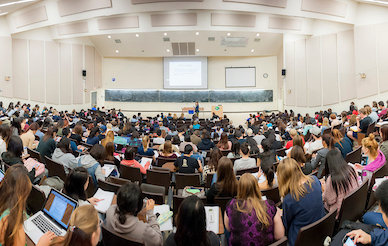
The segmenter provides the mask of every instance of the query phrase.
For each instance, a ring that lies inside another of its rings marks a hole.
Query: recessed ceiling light
[[[167,33],[164,33],[164,36],[167,36]]]
[[[254,52],[254,49],[252,49],[251,52]]]
[[[167,49],[167,52],[170,52],[170,49]]]
[[[116,50],[116,53],[119,53],[119,50]]]
[[[199,32],[196,32],[196,35],[199,35]]]
[[[257,37],[261,35],[259,34],[258,32],[256,35]]]
[[[139,34],[134,35],[137,37],[139,37]]]
[[[199,49],[196,49],[197,52],[199,52]]]
[[[227,36],[230,36],[232,34],[228,33],[227,32]]]
[[[109,40],[111,37],[109,34],[108,36]]]

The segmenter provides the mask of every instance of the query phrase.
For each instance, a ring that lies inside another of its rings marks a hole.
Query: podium
[[[219,105],[220,106],[212,106],[211,110],[212,116],[213,114],[214,113],[220,117],[221,120],[223,117],[223,106]]]
[[[182,113],[188,112],[190,114],[194,114],[195,112],[195,107],[183,107],[182,109]],[[199,107],[199,112],[201,112],[202,110],[203,116],[204,118],[204,107]]]

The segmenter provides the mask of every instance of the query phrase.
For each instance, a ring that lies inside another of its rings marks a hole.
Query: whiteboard
[[[228,87],[256,87],[256,67],[225,67],[225,86]]]

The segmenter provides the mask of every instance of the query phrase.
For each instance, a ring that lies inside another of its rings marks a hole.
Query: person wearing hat
[[[321,130],[318,126],[314,126],[309,130],[312,135],[314,139],[314,141],[310,143],[308,147],[307,154],[308,154],[312,155],[314,151],[320,150],[320,149],[324,148],[323,144],[322,143]]]

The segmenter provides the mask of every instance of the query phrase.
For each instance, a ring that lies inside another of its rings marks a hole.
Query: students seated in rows
[[[313,153],[314,152],[323,148],[324,148],[322,142],[321,131],[319,127],[315,126],[313,126],[310,130],[310,132],[313,137],[314,141],[309,143],[306,153],[312,155]]]
[[[220,241],[218,236],[214,232],[206,231],[206,217],[204,205],[201,199],[194,195],[184,199],[179,208],[178,213],[176,219],[176,232],[170,234],[166,241],[165,246],[197,246],[201,245],[216,246],[220,246]]]
[[[154,156],[154,152],[152,148],[149,147],[150,143],[150,139],[149,136],[144,136],[142,142],[142,146],[139,146],[137,152],[140,155],[153,157]]]
[[[99,128],[97,127],[93,127],[87,139],[86,143],[92,145],[98,144],[100,141],[99,136],[98,138],[99,134]]]
[[[173,151],[173,146],[171,141],[169,140],[168,140],[164,143],[163,148],[163,149],[159,156],[165,158],[170,158],[174,159],[177,158],[177,154]]]
[[[147,218],[146,224],[137,217],[138,213],[143,209],[143,201],[141,189],[136,183],[127,183],[118,190],[117,197],[117,205],[112,205],[108,210],[106,214],[106,227],[128,238],[132,241],[136,241],[142,243],[147,246],[158,246],[163,244],[163,240],[159,225],[153,211],[155,202],[151,199],[147,200],[145,207]]]
[[[197,171],[201,173],[202,173],[203,169],[201,161],[191,157],[193,153],[193,149],[191,145],[186,145],[185,147],[184,154],[177,158],[178,159],[174,162],[175,170],[179,172],[180,173],[194,173]]]
[[[71,150],[70,145],[71,142],[69,138],[65,137],[63,137],[58,144],[53,154],[52,159],[57,162],[63,165],[64,169],[67,175],[70,172],[68,171],[75,168],[78,166],[77,161]]]
[[[356,119],[357,132],[354,131],[353,130],[349,130],[347,133],[347,136],[354,141],[357,141],[357,133],[358,132],[365,134],[367,133],[368,126],[372,123],[372,119],[369,117],[365,108],[361,108],[359,111],[359,116],[356,117]]]
[[[36,149],[38,145],[39,141],[36,141],[35,138],[35,134],[39,128],[39,127],[38,123],[34,122],[29,126],[29,130],[25,133],[21,135],[20,136],[23,142],[23,146],[32,149]]]
[[[105,147],[105,154],[106,152],[105,159],[107,161],[112,162],[117,166],[119,166],[120,162],[121,161],[117,158],[115,158],[115,146],[113,142],[109,142]]]
[[[265,159],[261,161],[260,165],[260,169],[256,176],[260,190],[264,190],[272,188],[276,185],[277,185],[277,177],[274,172],[274,163],[268,160],[269,159]]]
[[[210,132],[207,131],[202,134],[202,140],[198,145],[198,149],[201,150],[209,150],[215,147],[215,145],[211,140],[211,136]]]
[[[204,166],[203,171],[203,182],[206,183],[207,178],[207,174],[213,174],[217,172],[218,167],[218,163],[221,157],[222,157],[222,153],[219,148],[214,147],[210,153],[210,159],[208,163]]]
[[[334,146],[335,147],[340,150],[341,153],[344,159],[345,159],[347,154],[351,152],[354,149],[352,148],[353,144],[352,141],[347,137],[346,136],[344,137],[338,129],[333,129],[331,133],[333,138]]]
[[[311,161],[311,166],[312,170],[315,170],[319,166],[317,176],[319,178],[321,178],[324,168],[325,170],[326,156],[329,151],[329,150],[334,149],[334,143],[333,139],[330,134],[324,134],[322,137],[323,141],[322,142],[324,148],[319,150],[314,154],[313,153],[313,157]]]
[[[221,150],[231,150],[232,146],[232,142],[228,140],[228,136],[226,132],[222,132],[221,135],[220,141],[217,143],[217,147]]]
[[[276,151],[271,149],[271,147],[270,143],[268,139],[264,139],[261,143],[261,146],[263,150],[263,152],[258,154],[258,163],[260,163],[262,161],[268,161],[272,163],[278,162],[277,161],[277,156]]]
[[[7,171],[0,185],[0,245],[7,246],[24,246],[26,242],[26,238],[23,226],[24,220],[26,220],[26,202],[32,188],[30,180],[28,176],[27,169],[22,165],[18,164],[10,167]],[[48,232],[42,236],[36,246],[48,246],[53,238],[55,237],[54,233]]]
[[[291,140],[289,140],[286,144],[285,148],[288,149],[290,149],[293,145],[293,138],[297,136],[298,136],[298,134],[297,130],[293,129],[292,128],[289,132],[289,134],[291,138]],[[303,144],[304,146],[305,142],[304,139],[302,138]]]
[[[233,168],[235,173],[239,170],[241,170],[251,168],[258,166],[257,160],[255,158],[251,158],[250,155],[249,151],[249,147],[247,143],[243,143],[241,147],[240,154],[242,157],[242,158],[235,160],[234,164],[234,168]]]
[[[36,150],[41,154],[42,158],[45,156],[49,157],[50,159],[52,156],[52,155],[56,148],[56,143],[54,139],[56,136],[56,131],[57,131],[55,127],[49,126],[51,127],[48,127],[47,131],[43,137],[39,142],[39,144]]]
[[[77,158],[77,166],[81,167],[81,166],[85,168],[89,173],[92,177],[93,181],[95,187],[97,187],[97,181],[98,179],[105,180],[105,177],[103,171],[101,167],[105,159],[105,149],[102,145],[98,144],[95,144],[91,149],[89,154],[87,155],[83,155]]]
[[[82,139],[82,134],[83,130],[82,129],[82,125],[77,123],[73,129],[73,133],[71,134],[70,138],[77,140],[77,143],[75,144],[79,144],[84,141]]]
[[[293,158],[286,158],[279,163],[277,170],[279,189],[279,193],[281,197],[284,197],[282,206],[283,210],[283,217],[282,215],[283,224],[285,228],[288,240],[290,246],[294,245],[298,234],[301,227],[308,225],[322,218],[325,214],[322,199],[321,183],[316,176],[308,176],[304,175],[298,163]]]
[[[136,160],[134,158],[136,154],[135,149],[132,147],[127,147],[124,154],[124,160],[121,161],[121,164],[124,165],[132,167],[139,168],[141,173],[144,174],[146,174],[147,170],[150,165],[150,163],[146,163],[148,164],[144,167]]]
[[[237,198],[230,201],[226,208],[224,218],[225,227],[231,234],[229,240],[229,245],[252,245],[263,246],[268,245],[285,236],[285,231],[282,222],[281,216],[274,202],[269,200],[263,201],[261,197],[262,197],[256,178],[250,173],[244,173],[239,181],[237,194]]]
[[[180,143],[179,148],[179,152],[183,153],[186,145],[191,145],[193,149],[194,152],[197,152],[198,150],[196,145],[191,142],[191,136],[190,134],[186,134],[184,137],[184,142]]]
[[[234,139],[231,141],[232,143],[231,153],[230,151],[227,156],[229,158],[238,158],[242,157],[240,155],[240,148],[241,146],[239,141],[235,139]]]
[[[73,212],[71,216],[69,226],[66,235],[63,237],[60,236],[55,238],[51,243],[50,246],[67,246],[74,245],[76,246],[81,245],[85,245],[96,246],[99,241],[101,232],[101,228],[100,226],[102,221],[99,219],[97,210],[91,205],[84,205],[86,206],[77,207]]]

